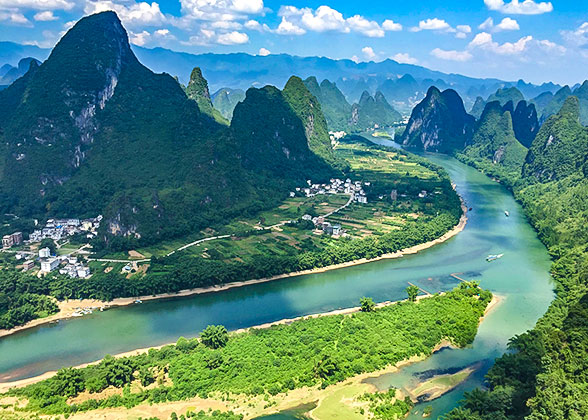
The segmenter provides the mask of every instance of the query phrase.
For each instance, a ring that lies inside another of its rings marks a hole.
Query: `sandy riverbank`
[[[360,311],[360,307],[353,307],[333,311],[286,319],[232,331],[231,334],[236,334],[247,331],[252,329],[269,328],[275,325],[289,324],[298,320],[302,319],[345,314],[352,314]],[[6,392],[11,388],[20,388],[49,378],[55,375],[57,371],[51,371],[34,377],[10,382],[0,382],[0,393]],[[118,358],[135,356],[141,354],[147,353],[150,349],[160,349],[165,346],[172,345],[176,343],[169,343],[158,346],[137,349],[117,354],[113,356]],[[504,298],[500,296],[494,295],[491,301],[487,306],[484,314],[480,319],[480,324],[485,318]],[[453,344],[447,340],[443,340],[432,349],[433,353],[445,347],[453,347]],[[382,302],[376,305],[377,308],[382,308],[406,301],[406,299],[398,301],[390,301]],[[100,360],[95,361],[75,366],[75,368],[81,368],[100,363]],[[417,297],[417,300],[427,299],[430,296],[422,295]],[[375,373],[370,373],[371,377]],[[397,363],[396,367],[400,366]]]
[[[24,325],[7,330],[0,330],[0,338],[31,328],[65,319],[71,318],[78,308],[92,308],[96,310],[133,304],[136,300],[147,301],[191,296],[201,294],[218,292],[240,287],[268,282],[276,280],[324,272],[381,260],[399,258],[405,255],[414,254],[444,242],[458,234],[465,228],[467,221],[467,209],[462,205],[463,214],[458,224],[452,229],[437,239],[389,254],[385,254],[373,259],[360,259],[344,263],[319,268],[284,274],[266,278],[235,282],[214,286],[183,290],[179,292],[137,297],[138,298],[118,298],[108,302],[93,300],[72,300],[61,302],[57,302],[60,309],[58,313],[48,317],[33,320]]]
[[[147,418],[154,416],[161,418],[169,418],[172,412],[182,414],[189,410],[194,411],[213,409],[224,411],[232,411],[238,414],[243,414],[245,420],[292,409],[307,404],[312,404],[316,407],[308,413],[313,420],[324,420],[322,413],[334,404],[344,408],[349,414],[354,413],[356,417],[361,404],[357,402],[356,397],[366,392],[377,392],[377,388],[365,380],[397,372],[402,368],[426,359],[427,355],[417,355],[380,370],[355,376],[321,390],[319,386],[301,388],[273,397],[268,401],[261,396],[254,397],[241,395],[231,395],[228,399],[221,396],[212,396],[206,399],[197,397],[183,401],[169,402],[158,404],[142,404],[130,409],[122,407],[74,414],[70,419],[89,420],[115,420],[140,417]],[[7,384],[0,384],[0,392],[5,392],[9,387],[18,386],[24,386],[50,377],[56,373],[52,372],[34,378]],[[500,296],[494,296],[480,319],[480,322],[504,300]],[[313,317],[356,312],[360,308],[350,308],[342,310],[312,315]],[[432,350],[432,354],[453,344],[447,340],[443,340]],[[144,352],[149,349],[140,349],[118,355],[116,357],[130,356]],[[291,322],[296,319],[290,319],[250,328],[266,328],[272,325]],[[398,302],[386,302],[379,305],[380,307],[392,305]]]

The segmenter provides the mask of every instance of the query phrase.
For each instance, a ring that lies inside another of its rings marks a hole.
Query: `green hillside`
[[[350,123],[351,129],[356,132],[374,128],[377,126],[382,127],[394,125],[402,120],[401,114],[392,107],[387,101],[383,94],[379,90],[373,97],[366,91],[364,91],[358,103],[353,105],[351,114]]]
[[[191,74],[189,82],[185,89],[186,95],[197,103],[200,112],[212,118],[219,123],[228,125],[228,121],[222,116],[220,112],[213,107],[207,81],[203,77],[201,69],[199,67],[195,67]]]

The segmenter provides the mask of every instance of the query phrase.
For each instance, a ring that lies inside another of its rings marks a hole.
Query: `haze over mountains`
[[[424,98],[429,87],[433,85],[440,89],[452,88],[459,93],[469,110],[479,96],[486,100],[500,88],[516,87],[528,100],[546,92],[554,94],[562,87],[549,82],[539,86],[522,82],[508,82],[495,79],[479,79],[453,74],[447,74],[411,64],[402,64],[389,59],[381,62],[357,63],[350,60],[334,60],[322,57],[300,57],[283,54],[278,55],[256,56],[242,53],[228,54],[203,54],[197,55],[172,51],[161,48],[149,49],[133,45],[132,49],[143,64],[155,72],[165,72],[173,76],[177,76],[182,83],[187,84],[193,68],[200,67],[204,76],[208,81],[211,93],[224,88],[245,90],[251,87],[260,87],[269,84],[282,88],[291,75],[295,74],[304,79],[314,77],[318,80],[326,79],[337,84],[349,103],[358,103],[364,91],[373,96],[380,90],[389,104],[402,113],[408,115],[413,107]],[[0,63],[14,63],[27,55],[42,60],[48,56],[49,50],[5,42],[0,44]]]

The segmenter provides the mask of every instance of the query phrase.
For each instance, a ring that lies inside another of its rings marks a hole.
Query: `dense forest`
[[[328,386],[352,376],[381,369],[413,356],[430,354],[433,348],[446,338],[457,346],[462,347],[472,342],[477,332],[479,321],[492,297],[491,293],[483,290],[475,283],[462,283],[459,287],[442,295],[436,295],[414,302],[408,300],[375,310],[362,311],[348,315],[332,315],[298,320],[288,325],[282,324],[230,335],[223,326],[209,326],[201,334],[199,339],[180,338],[177,343],[133,357],[121,358],[106,357],[98,364],[79,369],[62,369],[52,378],[27,387],[10,391],[10,395],[25,396],[29,402],[25,410],[47,414],[72,413],[107,407],[131,407],[144,402],[156,403],[183,400],[196,396],[214,398],[226,394],[265,395],[272,396],[305,386]],[[89,397],[78,403],[70,402],[80,393],[89,393]],[[107,388],[120,390],[103,395],[98,394]]]
[[[540,130],[527,157],[524,169],[517,175],[503,174],[501,181],[510,186],[554,260],[551,270],[556,287],[556,298],[534,329],[511,339],[508,353],[499,358],[486,376],[488,390],[475,390],[466,394],[461,407],[455,409],[445,416],[446,420],[520,420],[588,419],[587,377],[588,367],[588,245],[588,146],[586,142],[587,128],[580,126],[578,100],[572,97],[568,99],[557,115],[549,117]]]

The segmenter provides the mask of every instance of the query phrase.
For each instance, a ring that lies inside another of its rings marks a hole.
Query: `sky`
[[[492,77],[514,81],[520,79],[533,83],[552,82],[572,85],[588,78],[588,0],[554,0],[550,2],[534,0],[308,0],[75,0],[0,0],[0,40],[50,47],[79,19],[85,15],[106,10],[116,11],[128,32],[131,43],[148,48],[160,47],[193,53],[219,53],[242,52],[260,55],[285,53],[302,56],[318,56],[359,61],[380,61],[389,59],[450,73],[457,73],[475,77]]]

